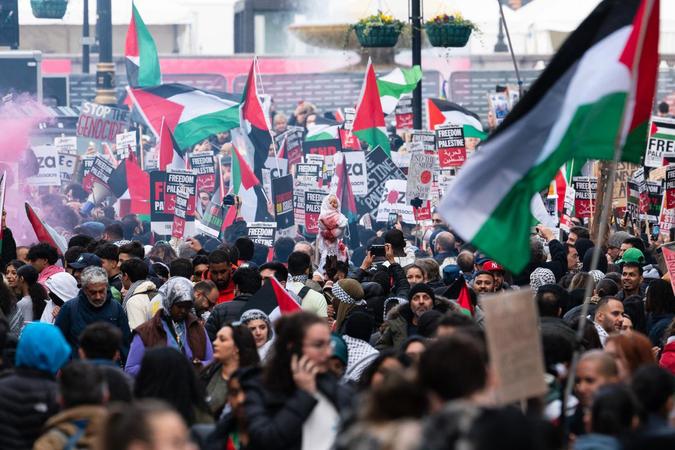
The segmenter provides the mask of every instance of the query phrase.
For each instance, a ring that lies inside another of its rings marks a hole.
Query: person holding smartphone
[[[282,316],[275,324],[276,339],[268,361],[263,369],[255,369],[240,381],[246,395],[245,406],[251,448],[328,450],[333,447],[338,427],[339,415],[350,403],[351,389],[338,383],[338,379],[327,369],[332,353],[330,330],[325,320],[307,311]]]

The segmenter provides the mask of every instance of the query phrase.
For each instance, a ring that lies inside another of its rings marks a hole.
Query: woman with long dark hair
[[[647,289],[646,296],[645,309],[647,313],[647,320],[646,331],[651,341],[654,346],[663,346],[664,335],[669,325],[675,316],[675,297],[671,284],[664,280],[659,279],[652,281]]]
[[[12,290],[4,280],[0,280],[0,313],[7,319],[9,326],[9,336],[18,340],[19,335],[24,324],[23,316],[17,307],[16,302],[17,304],[16,298]]]
[[[46,289],[42,284],[38,283],[39,272],[30,265],[24,265],[17,270],[18,284],[21,290],[22,298],[17,302],[17,306],[21,312],[25,322],[39,321],[47,303],[50,299]]]
[[[243,325],[226,324],[218,332],[213,342],[213,362],[203,370],[201,378],[206,387],[206,400],[214,417],[219,417],[227,401],[228,389],[228,381],[231,375],[241,367],[250,367],[258,365],[260,361],[254,339],[249,329]]]
[[[164,400],[175,408],[189,426],[198,423],[212,423],[204,398],[204,394],[199,384],[192,364],[176,349],[169,347],[151,348],[144,354],[139,373],[135,380],[134,394],[137,399],[150,398]]]
[[[331,448],[335,440],[340,411],[344,410],[350,403],[351,390],[338,383],[338,379],[328,371],[328,363],[332,353],[330,331],[326,321],[311,313],[300,312],[283,316],[275,324],[275,339],[269,359],[263,370],[241,379],[241,383],[246,395],[245,407],[251,448],[299,449],[304,448],[322,450]]]
[[[21,287],[19,285],[17,272],[19,268],[25,265],[23,261],[17,259],[9,262],[5,268],[5,278],[8,285],[13,292],[16,297],[22,297]]]

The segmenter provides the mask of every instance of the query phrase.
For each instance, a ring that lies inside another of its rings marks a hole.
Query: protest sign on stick
[[[438,159],[440,168],[458,167],[463,165],[467,156],[463,131],[463,126],[447,125],[436,127],[436,147],[438,151]]]

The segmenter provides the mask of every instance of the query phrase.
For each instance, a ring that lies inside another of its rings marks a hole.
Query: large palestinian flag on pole
[[[132,14],[126,37],[125,50],[125,58],[127,77],[129,85],[133,87],[143,87],[156,86],[161,84],[161,75],[158,55],[154,39],[145,25],[134,3],[132,1]]]
[[[254,172],[258,179],[262,179],[262,170],[269,154],[269,149],[272,144],[272,140],[268,118],[265,113],[257,91],[256,74],[255,69],[256,63],[255,59],[251,65],[247,80],[241,100],[239,111],[240,115],[239,119],[242,135],[247,148],[246,153],[249,161],[252,162]]]
[[[232,129],[239,126],[239,103],[231,95],[202,90],[178,83],[173,83],[147,88],[128,88],[130,97],[145,121],[156,136],[159,138],[163,120],[172,131],[179,148],[184,149],[196,144],[214,134]]]
[[[536,82],[492,135],[465,165],[441,202],[440,212],[463,239],[470,242],[514,272],[520,272],[528,263],[530,256],[529,238],[530,204],[533,196],[546,188],[564,163],[575,158],[612,160],[616,147],[621,151],[621,160],[638,163],[645,150],[658,66],[659,0],[604,0],[566,41]]]
[[[407,69],[396,68],[391,72],[377,79],[377,84],[382,107],[384,114],[391,114],[395,109],[402,95],[411,93],[422,79],[423,75],[419,64]]]
[[[167,166],[170,169],[186,169],[185,156],[185,152],[180,147],[165,121],[162,124],[159,139],[159,153],[158,160],[159,170],[163,171],[167,170]]]
[[[427,98],[428,125],[427,129],[434,130],[436,126],[446,124],[455,124],[463,126],[464,137],[469,137],[483,139],[487,138],[487,133],[483,131],[483,127],[479,117],[476,113],[470,111],[453,102],[437,98]]]
[[[41,219],[33,209],[29,203],[25,201],[25,208],[28,220],[33,228],[39,242],[45,242],[56,248],[56,249],[60,255],[64,255],[68,247],[67,244],[66,239],[53,228]]]
[[[145,215],[150,214],[150,177],[149,173],[142,170],[132,152],[129,157],[122,160],[112,173],[108,181],[108,184],[113,195],[120,200],[129,200],[128,207],[124,212]]]
[[[241,215],[247,223],[266,221],[273,221],[267,209],[267,200],[262,185],[245,159],[237,149],[233,146],[231,174],[231,182],[232,192],[240,198],[241,202]]]
[[[376,77],[372,63],[369,59],[364,80],[356,109],[356,113],[353,126],[353,132],[360,140],[368,143],[371,149],[379,145],[388,156],[391,152],[389,139],[386,130],[385,121],[379,94]]]

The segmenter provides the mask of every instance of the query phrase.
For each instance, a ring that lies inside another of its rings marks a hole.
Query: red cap
[[[503,272],[504,270],[503,266],[502,266],[497,263],[493,261],[488,261],[483,264],[482,269],[482,270],[491,272],[494,271],[499,271]]]

